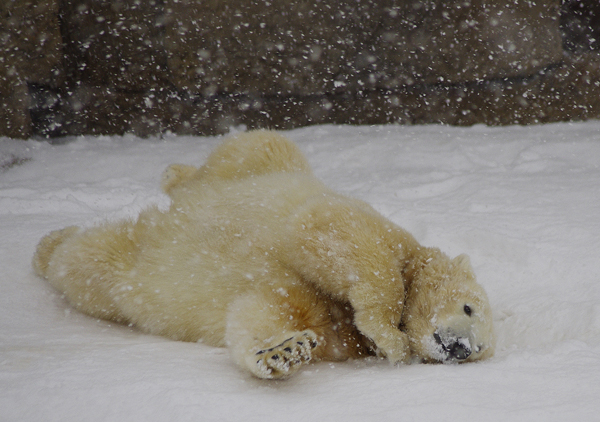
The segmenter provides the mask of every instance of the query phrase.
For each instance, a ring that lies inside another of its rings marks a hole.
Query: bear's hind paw
[[[257,368],[256,374],[261,378],[272,379],[278,379],[287,377],[293,374],[304,364],[308,363],[312,358],[312,351],[318,344],[316,335],[312,330],[307,330],[285,340],[281,343],[271,348],[258,351],[255,356],[258,358],[256,362]]]

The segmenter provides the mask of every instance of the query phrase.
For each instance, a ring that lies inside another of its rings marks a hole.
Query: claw
[[[305,332],[300,335],[305,339],[297,340],[298,336],[291,337],[276,346],[256,352],[254,356],[261,356],[257,363],[263,378],[283,378],[297,371],[301,365],[309,362],[312,358],[311,350],[315,348],[319,344],[311,337],[315,334],[311,332]]]

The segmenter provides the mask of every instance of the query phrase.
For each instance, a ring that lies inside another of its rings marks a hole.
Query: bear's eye
[[[468,305],[464,305],[464,308],[463,308],[466,315],[471,316],[472,312],[472,310],[470,306]]]

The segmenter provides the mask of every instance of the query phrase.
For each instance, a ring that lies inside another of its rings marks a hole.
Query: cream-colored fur
[[[293,143],[275,132],[257,131],[236,135],[220,145],[201,168],[173,164],[164,174],[162,187],[173,198],[170,210],[163,212],[153,207],[141,213],[137,221],[110,223],[84,231],[73,227],[50,233],[40,243],[33,261],[36,272],[63,293],[76,308],[92,316],[132,324],[149,333],[167,336],[176,340],[199,341],[230,348],[233,359],[242,367],[261,378],[286,378],[312,359],[339,360],[379,354],[394,362],[405,362],[412,358],[427,361],[471,361],[492,356],[494,348],[492,317],[485,293],[476,281],[466,256],[451,260],[437,249],[421,247],[411,235],[376,212],[364,202],[334,193],[315,178],[302,153]]]

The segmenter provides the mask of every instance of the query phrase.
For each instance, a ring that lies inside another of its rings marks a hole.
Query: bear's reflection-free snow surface
[[[305,153],[317,176],[336,191],[365,200],[383,215],[411,232],[424,245],[436,245],[452,256],[468,252],[478,278],[490,296],[498,338],[495,358],[480,363],[463,365],[411,365],[392,368],[376,359],[314,364],[286,382],[270,384],[241,375],[225,350],[201,344],[172,341],[69,311],[71,307],[31,270],[30,261],[38,240],[49,231],[74,224],[82,226],[135,217],[151,203],[167,210],[170,200],[158,191],[161,169],[174,162],[198,165],[221,140],[216,138],[173,137],[162,140],[143,140],[130,137],[83,137],[61,147],[30,141],[0,140],[0,156],[19,157],[0,172],[0,260],[2,264],[0,310],[0,421],[97,421],[232,420],[261,421],[277,418],[300,422],[312,418],[358,421],[373,419],[436,420],[466,418],[492,420],[594,420],[600,411],[600,293],[598,252],[600,248],[600,201],[598,194],[600,143],[600,122],[523,127],[471,128],[388,126],[370,128],[317,126],[287,133]]]

